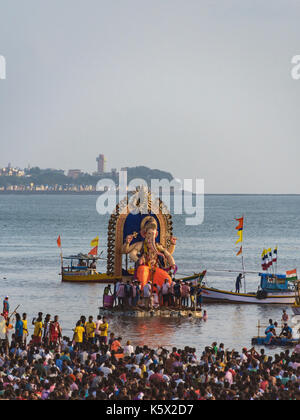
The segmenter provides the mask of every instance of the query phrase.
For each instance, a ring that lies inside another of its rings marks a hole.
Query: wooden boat
[[[93,269],[89,268],[91,262],[100,260],[103,258],[80,254],[79,254],[78,255],[66,257],[62,257],[62,264],[61,270],[62,282],[79,283],[96,283],[109,284],[113,283],[118,280],[122,280],[124,281],[131,280],[135,277],[127,272],[123,272],[121,276],[113,275],[104,273],[100,273]],[[197,279],[202,275],[196,272],[193,276],[185,277],[178,280],[180,280],[189,282]],[[67,265],[64,265],[63,261],[67,261],[71,262]],[[86,265],[81,265],[84,263]]]
[[[206,303],[220,303],[243,304],[257,304],[264,305],[268,304],[273,305],[291,305],[295,303],[295,290],[294,283],[289,282],[285,275],[275,275],[264,273],[258,274],[261,278],[259,290],[257,292],[243,293],[237,293],[208,287],[203,284],[203,301]]]
[[[65,272],[62,275],[62,281],[64,282],[79,283],[99,283],[106,284],[115,283],[113,282],[119,279],[116,277],[110,276],[104,273],[93,273],[95,274],[83,273],[78,274]]]
[[[273,346],[284,347],[291,347],[295,346],[299,343],[299,339],[288,339],[284,337],[280,338],[277,338],[272,341],[272,344],[266,344],[266,337],[256,337],[252,338],[252,345],[264,346],[268,346],[275,347]]]
[[[96,262],[102,258],[88,255],[79,254],[79,255],[67,257],[62,257],[62,263],[61,270],[62,282],[79,283],[99,283],[108,284],[120,279],[120,277],[118,276],[109,275],[105,273],[100,273],[90,267],[91,262],[95,261]],[[71,264],[64,265],[63,261],[69,261]]]

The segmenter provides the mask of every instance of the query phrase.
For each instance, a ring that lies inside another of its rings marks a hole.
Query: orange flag
[[[98,252],[98,247],[96,247],[92,249],[89,253],[89,255],[97,256]]]
[[[57,244],[60,249],[61,247],[61,237],[59,236],[57,240]]]
[[[244,217],[243,217],[239,219],[237,219],[235,220],[239,222],[239,224],[236,228],[236,230],[240,230],[243,229],[244,225]]]
[[[241,255],[243,251],[243,247],[242,246],[237,254],[237,256]]]

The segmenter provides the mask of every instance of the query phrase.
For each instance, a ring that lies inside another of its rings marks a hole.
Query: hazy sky
[[[300,0],[109,0],[14,0],[0,0],[0,54],[7,58],[7,81],[0,80],[0,167],[9,163],[22,167],[26,165],[67,169],[76,168],[92,172],[96,169],[96,155],[103,152],[108,158],[108,168],[115,167],[144,165],[169,171],[177,178],[205,178],[207,193],[300,193],[299,179],[300,167],[299,163],[300,145],[299,138],[300,82],[291,78],[291,58],[300,53]]]

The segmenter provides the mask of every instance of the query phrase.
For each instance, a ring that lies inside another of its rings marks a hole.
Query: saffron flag
[[[293,269],[295,270],[287,271],[286,273],[287,279],[290,281],[297,281],[298,279],[297,273],[297,269]]]
[[[237,256],[241,255],[243,252],[243,248],[242,246],[237,254]]]
[[[98,252],[98,247],[94,247],[89,253],[89,255],[97,256]]]
[[[61,237],[59,236],[57,240],[57,244],[60,249],[61,247]]]
[[[243,241],[243,235],[244,221],[244,217],[240,218],[235,220],[238,222],[238,226],[236,227],[238,238],[236,244],[244,242]]]
[[[235,220],[239,222],[239,223],[237,227],[236,226],[236,230],[242,230],[244,226],[244,217],[241,217],[243,218],[237,219]]]

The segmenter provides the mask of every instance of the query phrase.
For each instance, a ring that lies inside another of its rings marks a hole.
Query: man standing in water
[[[240,273],[237,278],[236,281],[236,289],[235,293],[240,293],[240,289],[242,285],[242,281],[243,275]]]

